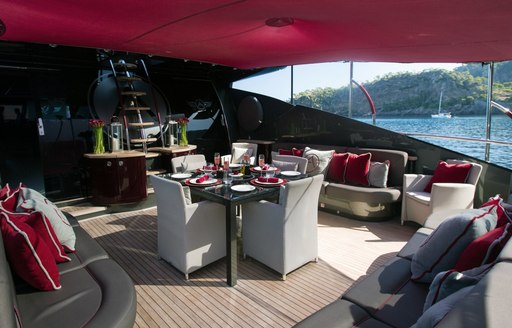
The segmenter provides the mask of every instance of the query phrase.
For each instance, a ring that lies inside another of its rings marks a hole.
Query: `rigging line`
[[[191,14],[156,27],[145,32],[133,38],[126,41],[125,43],[128,43],[134,41],[143,37],[158,30],[170,25],[186,20],[195,16],[198,16],[209,12],[228,7],[248,1],[246,0],[239,0],[229,3],[220,6],[207,9]]]

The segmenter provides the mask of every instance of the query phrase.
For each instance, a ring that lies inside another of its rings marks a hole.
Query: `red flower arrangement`
[[[89,121],[89,125],[92,127],[103,127],[104,125],[104,121],[100,119],[90,119]]]
[[[189,123],[189,119],[186,117],[181,117],[183,118],[179,118],[177,121],[178,124],[184,126],[182,125],[187,125]]]

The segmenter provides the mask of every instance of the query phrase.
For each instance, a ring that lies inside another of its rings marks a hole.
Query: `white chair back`
[[[280,155],[276,154],[272,156],[272,161],[275,160],[277,161],[288,162],[296,163],[298,166],[297,171],[301,173],[302,174],[306,174],[307,165],[308,163],[308,159],[306,158],[290,155]]]
[[[193,171],[199,168],[203,168],[207,163],[204,155],[200,154],[196,154],[194,155],[188,155],[176,157],[171,159],[172,169],[173,173],[188,171]]]

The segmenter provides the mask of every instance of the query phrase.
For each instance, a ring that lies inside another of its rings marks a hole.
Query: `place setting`
[[[220,179],[212,178],[210,175],[206,174],[205,175],[195,178],[193,178],[185,180],[185,184],[191,186],[200,186],[202,187],[216,185],[221,183],[222,182]]]
[[[288,182],[288,180],[276,177],[270,177],[260,176],[262,177],[255,178],[251,180],[250,179],[250,183],[257,186],[266,187],[270,187],[279,186],[284,184]]]

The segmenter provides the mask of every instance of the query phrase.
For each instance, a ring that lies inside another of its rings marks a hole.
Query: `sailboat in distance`
[[[434,118],[452,118],[452,116],[451,112],[442,112],[442,106],[443,90],[441,90],[439,101],[438,112],[437,114],[431,114],[431,117]]]

